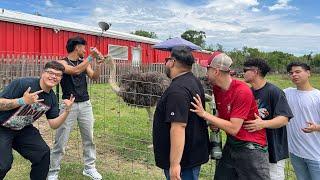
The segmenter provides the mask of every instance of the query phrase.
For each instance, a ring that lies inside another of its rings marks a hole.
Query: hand
[[[65,109],[68,113],[70,111],[74,102],[75,98],[71,93],[71,95],[69,99],[64,99],[63,101],[65,105]]]
[[[212,124],[209,125],[209,126],[212,131],[218,131],[219,129],[219,128]]]
[[[320,125],[318,125],[313,122],[307,122],[308,126],[305,128],[300,129],[305,133],[309,133],[317,131],[320,131]]]
[[[37,92],[30,93],[31,87],[27,87],[29,88],[24,92],[23,97],[23,101],[24,99],[25,104],[31,104],[39,102],[44,101],[44,99],[39,99],[38,93],[39,95],[42,91],[43,93],[43,90],[35,91]]]
[[[170,166],[169,172],[170,176],[170,180],[181,180],[180,174],[181,172],[181,166],[179,165],[173,165],[175,166]]]
[[[93,47],[91,47],[90,50],[91,55],[95,58],[96,58],[96,62],[99,64],[101,64],[103,61],[104,57],[101,52],[99,52],[97,48]]]
[[[263,120],[255,113],[254,115],[256,119],[255,120],[245,121],[244,122],[245,126],[244,124],[244,129],[248,130],[248,132],[254,132],[265,128],[265,121]]]
[[[197,96],[192,98],[194,99],[196,103],[191,102],[191,103],[194,107],[196,109],[190,109],[190,111],[194,112],[199,116],[203,118],[204,117],[206,112],[203,107],[202,104],[200,96],[197,94],[195,95]]]

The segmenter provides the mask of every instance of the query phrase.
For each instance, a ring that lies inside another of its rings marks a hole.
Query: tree
[[[181,33],[181,38],[182,38],[191,42],[203,48],[205,48],[205,41],[206,35],[204,31],[188,30],[186,31],[182,34]]]
[[[156,39],[157,38],[157,34],[154,32],[150,32],[142,30],[136,30],[135,32],[131,32],[131,34],[135,34],[136,35],[145,37],[152,38]]]
[[[217,49],[215,50],[222,52],[224,52],[223,47],[223,45],[218,43],[217,42],[216,47]]]
[[[224,52],[223,47],[224,46],[218,43],[215,45],[212,44],[206,45],[207,46],[203,49],[205,50],[214,52],[212,51],[215,51]]]
[[[212,52],[215,51],[215,46],[211,44],[207,46],[203,49],[205,50],[210,51]]]

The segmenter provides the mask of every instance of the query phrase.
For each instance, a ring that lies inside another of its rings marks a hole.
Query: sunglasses
[[[175,59],[171,57],[167,57],[169,58],[165,58],[165,66],[169,60],[175,61]]]
[[[243,71],[244,73],[248,71],[253,71],[258,69],[256,68],[243,68]]]

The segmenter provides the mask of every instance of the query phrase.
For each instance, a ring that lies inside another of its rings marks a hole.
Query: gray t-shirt
[[[289,152],[299,157],[308,159],[313,160],[320,161],[320,132],[305,133],[300,129],[307,127],[307,121],[313,122],[320,125],[320,92],[317,88],[311,91],[301,91],[294,88],[288,88],[284,90],[289,104],[294,116],[287,126],[289,147]]]

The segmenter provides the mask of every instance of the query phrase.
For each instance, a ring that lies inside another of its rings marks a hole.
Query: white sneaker
[[[49,175],[47,176],[47,180],[58,180],[58,175],[54,174]]]
[[[83,175],[87,176],[94,180],[101,180],[102,178],[101,174],[98,172],[96,168],[91,168],[93,169],[84,169],[83,171]]]

